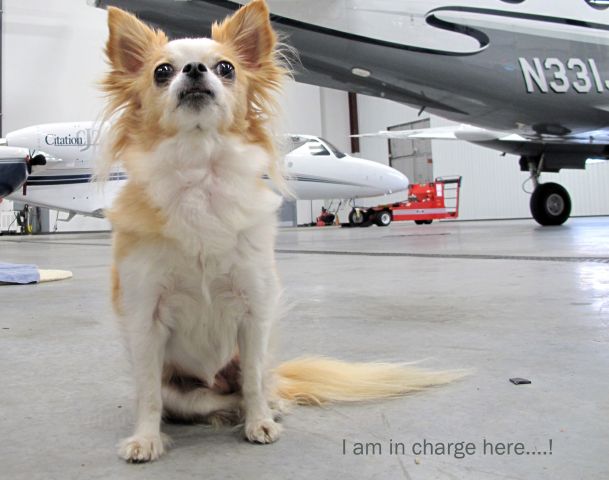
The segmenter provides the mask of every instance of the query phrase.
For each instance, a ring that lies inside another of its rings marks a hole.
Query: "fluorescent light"
[[[355,67],[353,68],[352,69],[352,74],[361,77],[366,78],[370,76],[371,74],[372,73],[368,70],[363,68]]]

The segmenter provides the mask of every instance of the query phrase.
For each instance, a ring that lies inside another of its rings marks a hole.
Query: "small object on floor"
[[[62,280],[72,278],[72,272],[64,270],[48,270],[39,270],[40,278],[39,283],[48,282]]]
[[[18,264],[0,263],[0,285],[13,284],[29,284],[53,281],[71,278],[73,274],[69,271],[59,270],[39,270],[36,265]]]
[[[509,381],[515,385],[526,384],[531,384],[532,382],[530,380],[522,378],[516,377],[514,378],[510,378]]]
[[[36,283],[41,279],[36,265],[2,263],[1,263],[0,264],[0,284],[23,284]]]

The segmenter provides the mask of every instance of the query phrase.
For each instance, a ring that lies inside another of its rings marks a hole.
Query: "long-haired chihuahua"
[[[275,404],[283,402],[314,404],[330,401],[356,401],[397,395],[452,380],[457,374],[449,372],[430,372],[403,365],[373,363],[351,364],[324,358],[302,358],[271,369],[268,356],[269,337],[278,314],[281,289],[274,258],[276,213],[282,198],[262,180],[266,175],[282,186],[281,160],[272,127],[276,112],[275,97],[289,71],[282,57],[264,0],[254,0],[220,23],[214,23],[211,38],[193,38],[169,41],[164,33],[149,27],[130,14],[116,8],[108,8],[109,38],[105,49],[110,68],[101,85],[109,99],[105,117],[110,125],[102,140],[102,156],[98,170],[103,177],[120,161],[129,178],[107,215],[113,225],[113,303],[132,363],[137,397],[136,431],[119,444],[119,455],[131,462],[151,461],[163,454],[165,445],[160,426],[163,414],[190,420],[228,413],[244,423],[245,437],[252,442],[267,444],[277,440],[282,429],[275,419]]]

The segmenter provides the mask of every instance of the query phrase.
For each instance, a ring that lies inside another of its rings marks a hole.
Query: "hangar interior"
[[[9,132],[26,126],[51,122],[96,120],[103,106],[103,98],[96,86],[105,68],[102,51],[106,37],[105,12],[91,7],[84,3],[61,0],[42,2],[35,0],[5,0],[3,19],[3,133]],[[461,194],[460,220],[512,219],[529,217],[529,195],[521,189],[528,176],[519,170],[517,157],[464,142],[432,140],[432,177],[462,175],[464,184]],[[293,82],[287,86],[281,103],[284,111],[282,127],[286,133],[309,134],[324,137],[344,152],[351,153],[348,95],[342,91]],[[574,216],[609,215],[609,200],[604,187],[609,179],[609,166],[599,162],[582,171],[564,170],[559,175],[543,174],[544,182],[558,177],[572,195]],[[357,94],[357,113],[360,133],[372,133],[397,125],[428,119],[432,127],[451,125],[450,121],[395,102]],[[110,230],[106,221],[77,216],[68,223],[55,221],[58,212],[50,212],[47,217],[50,229],[62,231]],[[381,138],[360,138],[360,150],[355,156],[385,164],[389,164],[388,140]],[[295,223],[302,225],[314,221],[323,205],[336,207],[337,203],[323,200],[299,200]],[[363,199],[357,203],[368,206],[403,200],[404,193]],[[7,227],[14,218],[10,201],[0,205],[3,228]],[[344,206],[337,214],[346,221],[350,209]],[[12,72],[33,70],[37,73],[20,76]]]
[[[132,429],[135,408],[131,374],[110,306],[111,225],[107,220],[78,215],[65,223],[66,213],[42,209],[39,229],[64,235],[0,235],[0,262],[71,270],[74,279],[38,285],[0,285],[0,371],[5,385],[0,391],[0,455],[6,479],[88,478],[272,478],[539,479],[609,479],[608,449],[609,351],[609,162],[589,164],[586,169],[541,174],[543,181],[558,181],[568,189],[573,203],[572,218],[561,227],[540,227],[530,218],[528,173],[520,171],[518,157],[462,141],[434,140],[399,145],[424,165],[419,171],[390,151],[392,139],[360,137],[358,152],[352,151],[349,99],[346,91],[299,83],[297,78],[284,86],[281,127],[285,132],[323,137],[345,153],[403,170],[414,184],[454,175],[462,176],[459,218],[420,227],[411,222],[395,222],[388,228],[280,228],[275,249],[288,307],[279,324],[278,361],[306,355],[326,355],[353,361],[418,362],[431,369],[464,368],[468,376],[448,386],[385,401],[314,408],[295,407],[284,417],[285,436],[272,446],[248,445],[235,429],[169,424],[162,427],[175,441],[167,456],[152,464],[128,465],[117,458],[114,445]],[[107,36],[107,12],[84,0],[3,0],[1,49],[2,135],[30,125],[98,119],[105,101],[96,84],[107,67],[102,52]],[[411,106],[357,93],[357,121],[360,134],[427,123],[432,129],[456,123]],[[354,444],[387,446],[393,440],[410,444],[427,440],[437,443],[473,442],[478,450],[473,455],[355,453]],[[337,199],[297,200],[287,225],[311,225],[324,207],[335,209]],[[527,454],[487,454],[481,449],[485,442],[525,444]],[[17,232],[13,201],[0,202],[0,230]],[[356,201],[366,207],[405,200],[405,191]],[[351,207],[345,204],[335,213],[346,222]],[[511,377],[531,379],[530,385],[512,385]],[[492,3],[517,7],[518,2],[488,0]]]

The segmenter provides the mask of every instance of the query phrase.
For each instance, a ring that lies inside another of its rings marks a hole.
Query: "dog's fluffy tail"
[[[381,363],[350,363],[324,357],[305,357],[286,362],[275,368],[277,393],[281,398],[302,405],[317,405],[336,402],[355,402],[394,397],[422,390],[429,387],[448,383],[464,376],[465,371],[432,371],[405,364]]]

